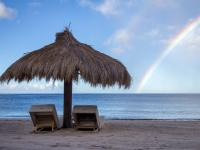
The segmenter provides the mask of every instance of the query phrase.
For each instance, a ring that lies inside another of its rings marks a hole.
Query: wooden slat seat
[[[29,112],[34,126],[35,127],[35,131],[38,131],[47,129],[51,129],[52,131],[57,128],[59,128],[59,123],[56,110],[55,107],[55,105],[51,104],[47,104],[45,105],[32,105]]]
[[[73,111],[73,115],[75,123],[75,128],[80,129],[86,129],[99,130],[100,128],[100,123],[98,110],[96,105],[76,105],[75,107],[74,105]]]

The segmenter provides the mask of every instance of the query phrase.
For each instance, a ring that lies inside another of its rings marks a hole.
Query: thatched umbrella
[[[117,84],[119,85],[119,87],[123,86],[127,89],[129,87],[131,82],[131,78],[129,74],[124,65],[117,60],[110,57],[100,52],[95,50],[90,46],[86,44],[82,43],[75,39],[71,32],[66,28],[64,32],[57,33],[55,42],[44,47],[38,50],[33,51],[27,54],[18,60],[13,64],[4,72],[0,78],[0,82],[8,82],[13,79],[16,81],[20,82],[24,80],[29,81],[35,78],[41,79],[45,78],[48,82],[51,78],[53,81],[58,80],[64,81],[64,106],[63,123],[63,127],[71,127],[71,120],[72,98],[72,80],[78,81],[79,74],[84,81],[89,82],[93,86],[102,85],[103,87],[110,86]]]

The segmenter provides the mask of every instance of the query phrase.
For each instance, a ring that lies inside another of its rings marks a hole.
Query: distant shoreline
[[[122,94],[127,95],[200,95],[200,93],[72,93],[76,95],[77,95],[81,94],[79,95],[89,95],[87,94],[96,95],[124,95]],[[0,93],[0,95],[63,95],[63,93]]]
[[[117,118],[103,118],[103,120],[111,121],[115,120],[119,120],[120,122],[120,120],[125,121],[200,121],[200,117],[199,119],[181,119],[183,118],[177,119],[127,119],[121,118],[123,119],[119,118],[121,119]],[[13,121],[11,120],[16,121],[18,120],[21,121],[19,120],[24,121],[28,121],[32,119],[29,117],[0,117],[0,121],[4,121],[8,120],[9,121]]]

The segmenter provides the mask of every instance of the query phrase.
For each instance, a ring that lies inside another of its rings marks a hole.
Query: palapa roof
[[[117,60],[94,49],[90,46],[86,44],[82,43],[75,39],[71,32],[66,28],[63,32],[57,33],[55,42],[44,47],[38,50],[33,51],[25,55],[14,63],[4,72],[0,78],[0,81],[3,82],[7,81],[8,82],[13,79],[16,81],[20,82],[24,80],[29,81],[35,78],[39,78],[40,79],[45,78],[48,82],[50,79],[54,80],[63,80],[67,81],[74,80],[78,80],[79,73],[81,77],[84,81],[90,82],[89,83],[94,86],[98,85],[107,86],[111,86],[117,84],[126,88],[130,86],[131,78],[126,68],[122,63]]]

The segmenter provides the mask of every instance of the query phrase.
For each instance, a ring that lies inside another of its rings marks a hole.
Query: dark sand
[[[54,132],[36,133],[38,134],[32,132],[33,128],[31,121],[9,120],[0,120],[0,150],[67,150],[85,150],[89,149],[98,150],[104,149],[123,150],[200,150],[200,121],[184,121],[150,120],[108,120],[104,121],[104,125],[101,131],[96,133],[89,131],[77,131],[73,129],[62,129]]]

